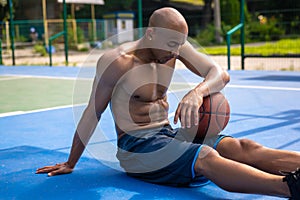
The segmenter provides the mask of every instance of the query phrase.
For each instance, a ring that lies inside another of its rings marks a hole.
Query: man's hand
[[[53,166],[47,166],[37,169],[36,174],[47,173],[48,173],[48,176],[53,176],[63,174],[67,174],[72,173],[73,169],[74,168],[70,167],[68,163],[66,162],[58,164],[57,164]]]
[[[198,125],[199,117],[198,111],[203,102],[203,96],[199,95],[195,90],[191,90],[188,94],[185,95],[179,104],[175,113],[174,121],[175,125],[178,121],[178,117],[180,119],[182,128],[189,128],[192,126],[196,126]]]

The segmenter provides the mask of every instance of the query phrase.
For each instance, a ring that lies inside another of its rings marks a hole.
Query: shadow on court
[[[0,194],[7,199],[97,199],[141,199],[145,200],[149,199],[193,199],[197,197],[201,197],[201,199],[217,199],[219,195],[215,193],[210,195],[205,192],[206,186],[198,189],[184,188],[177,188],[155,185],[139,181],[128,177],[125,173],[117,171],[105,166],[95,159],[83,158],[80,160],[76,169],[72,174],[50,177],[45,174],[35,174],[36,168],[43,166],[47,163],[50,165],[56,160],[66,160],[67,154],[59,152],[42,149],[29,146],[20,146],[12,148],[0,150],[1,164]],[[218,189],[217,193],[221,190]]]
[[[300,110],[290,110],[280,113],[278,113],[274,115],[261,115],[245,114],[241,114],[233,113],[230,115],[239,117],[243,119],[232,120],[231,123],[238,122],[236,121],[240,122],[242,120],[262,120],[266,119],[270,120],[276,120],[276,123],[260,127],[255,127],[255,125],[253,122],[252,124],[254,128],[232,134],[232,136],[239,138],[239,137],[243,137],[248,136],[252,134],[255,134],[266,131],[272,131],[273,129],[277,129],[288,126],[298,124],[300,123]]]

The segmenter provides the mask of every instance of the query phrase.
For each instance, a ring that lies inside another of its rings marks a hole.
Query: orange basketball
[[[225,97],[222,93],[218,92],[206,97],[203,99],[203,103],[199,110],[199,123],[197,133],[195,137],[194,142],[198,142],[203,140],[206,136],[213,136],[219,134],[227,125],[229,121],[230,115],[230,108],[228,100]]]

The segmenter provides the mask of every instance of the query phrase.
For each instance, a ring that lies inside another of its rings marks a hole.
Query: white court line
[[[265,86],[261,86],[245,85],[233,85],[229,84],[229,85],[225,87],[236,88],[240,88],[253,89],[257,89],[272,90],[277,90],[292,91],[300,91],[300,88],[286,87],[281,87]]]
[[[41,112],[45,111],[49,111],[59,109],[74,107],[78,106],[87,105],[85,104],[75,104],[77,105],[72,105],[60,106],[42,109],[33,110],[29,111],[20,111],[4,113],[0,114],[0,118],[3,117],[19,115],[26,114]],[[274,90],[294,91],[300,91],[300,88],[281,87],[262,86],[244,85],[232,85],[230,84],[225,87],[238,88],[255,89]],[[172,84],[179,84],[184,85],[195,86],[198,84],[194,83],[189,83],[175,82]],[[168,93],[185,91],[188,88],[182,88],[184,89],[171,90],[171,88],[168,92]],[[172,113],[168,115],[174,115],[174,113]]]
[[[28,77],[23,77],[17,76],[19,77],[13,76],[15,77],[10,77],[0,78],[0,81],[3,81],[14,80],[27,78]]]
[[[15,76],[16,80],[18,77],[21,78],[39,78],[44,79],[42,78],[47,79],[54,79],[69,80],[92,80],[95,78],[86,78],[70,77],[62,77],[56,76],[58,77],[54,76],[46,76],[30,75],[22,75],[8,74],[4,74],[0,76],[12,76],[13,79]],[[2,78],[0,79],[1,81],[2,79]],[[4,77],[3,79],[5,79]]]
[[[3,117],[11,116],[24,114],[24,111],[14,111],[14,112],[0,113],[0,118]]]
[[[21,75],[7,74],[2,75],[5,76],[12,76],[14,77],[2,78],[0,80],[10,80],[22,78],[38,78],[53,79],[72,80],[92,80],[95,78],[87,78],[69,77],[62,77],[44,76],[26,75]],[[283,87],[265,86],[245,85],[237,85],[229,84],[225,87],[233,88],[237,88],[256,89],[275,90],[295,91],[300,91],[300,88],[287,87]],[[181,85],[194,86],[198,85],[198,83],[186,82],[174,82],[170,85],[174,84]],[[171,90],[174,91],[178,91],[180,90]],[[183,90],[185,89],[179,89],[181,90],[179,91]]]
[[[77,104],[75,105],[71,105],[59,106],[42,109],[38,109],[29,111],[19,111],[3,113],[0,113],[0,118],[4,117],[20,115],[36,113],[40,112],[49,111],[60,109],[75,107],[80,106],[87,105],[85,104]]]
[[[276,90],[293,91],[300,91],[300,88],[288,87],[281,87],[267,86],[263,86],[247,85],[237,85],[229,84],[225,87],[226,90],[226,87],[229,88],[240,88],[253,89],[257,89],[272,90]],[[173,84],[181,85],[194,86],[198,85],[198,83],[194,83],[186,82],[188,83],[180,82],[174,82]]]
[[[39,109],[27,111],[17,111],[4,113],[0,113],[0,118],[5,117],[20,115],[36,113],[41,112],[54,110],[67,108],[81,106],[88,105],[86,104],[75,104],[73,105],[73,104],[71,105],[59,106],[42,109]],[[185,89],[182,89],[178,90],[172,90],[172,92],[184,91],[183,90]],[[175,112],[173,113],[171,113],[171,115],[175,116]]]

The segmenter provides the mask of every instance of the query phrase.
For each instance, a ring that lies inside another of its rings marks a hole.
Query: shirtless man
[[[68,161],[54,166],[48,166],[38,169],[36,173],[48,173],[48,176],[71,173],[83,152],[99,121],[106,108],[110,103],[118,136],[118,151],[117,156],[121,165],[130,176],[154,183],[181,186],[189,185],[197,176],[204,176],[225,190],[236,192],[270,195],[300,199],[300,170],[294,171],[300,164],[300,153],[282,150],[269,149],[247,139],[237,139],[223,135],[211,136],[207,144],[196,144],[191,142],[195,133],[191,130],[198,125],[198,110],[202,103],[204,97],[212,93],[222,90],[229,81],[228,73],[212,62],[204,55],[196,51],[187,40],[188,27],[184,18],[177,10],[170,8],[162,8],[154,12],[149,21],[149,25],[144,36],[140,40],[124,44],[106,53],[99,59],[90,99],[75,132],[72,146]],[[186,67],[198,75],[206,79],[187,93],[178,104],[174,119],[175,124],[180,119],[182,128],[172,129],[169,124],[168,115],[168,104],[166,95],[173,73],[176,59],[180,60]],[[287,174],[283,175],[279,172],[286,170]]]

